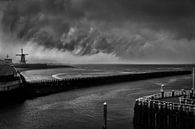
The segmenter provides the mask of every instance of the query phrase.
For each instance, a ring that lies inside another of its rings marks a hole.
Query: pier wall
[[[87,77],[70,78],[66,79],[58,80],[45,80],[28,82],[24,82],[24,86],[23,86],[27,94],[27,96],[40,96],[63,91],[74,89],[83,88],[100,85],[107,84],[123,82],[140,80],[154,78],[163,77],[180,75],[191,74],[191,71],[163,71],[161,72],[142,73],[132,74],[128,74],[112,75]]]
[[[133,121],[135,128],[136,129],[136,127],[142,127],[150,129],[190,129],[194,127],[195,127],[195,91],[191,90],[186,90],[184,93],[184,89],[180,91],[162,92],[158,94],[143,97],[136,99],[134,110],[134,121]],[[179,99],[178,102],[171,102],[163,100],[164,99],[168,98],[172,98],[175,97]]]

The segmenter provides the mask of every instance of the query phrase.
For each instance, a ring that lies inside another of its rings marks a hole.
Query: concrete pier
[[[159,72],[143,73],[132,74],[128,74],[108,75],[96,76],[86,77],[82,77],[72,78],[57,80],[48,80],[34,81],[30,81],[26,82],[25,79],[25,75],[23,79],[24,80],[23,83],[24,90],[28,93],[27,96],[40,96],[58,92],[74,89],[83,88],[100,85],[107,84],[117,83],[122,82],[133,81],[146,79],[162,77],[173,76],[180,75],[191,74],[191,71],[163,71]]]
[[[195,127],[195,92],[192,90],[182,90],[180,91],[176,91],[164,92],[164,94],[160,93],[148,96],[146,96],[136,99],[134,110],[134,121],[133,121],[135,128],[138,127],[142,127],[150,129],[189,129]],[[167,101],[172,98],[174,97],[178,98],[178,101]],[[185,93],[186,96],[184,96],[184,91]]]

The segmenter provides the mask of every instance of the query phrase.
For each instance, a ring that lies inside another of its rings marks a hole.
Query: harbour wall
[[[15,103],[15,102],[17,103],[18,101],[22,101],[26,99],[26,96],[24,95],[25,91],[23,90],[25,90],[23,86],[22,82],[24,82],[24,77],[22,80],[22,78],[20,78],[24,76],[9,76],[0,77],[0,101],[2,105],[4,104],[11,103]]]
[[[29,82],[31,81],[26,82],[25,80],[25,76],[23,74],[23,86],[22,86],[24,90],[27,97],[35,97],[39,96],[46,95],[53,93],[70,90],[74,89],[85,88],[99,85],[117,83],[131,81],[132,81],[155,78],[171,76],[182,75],[191,74],[191,71],[183,70],[185,71],[169,71],[151,72],[145,73],[127,74],[111,75],[101,76],[85,77],[71,78],[59,80],[47,80],[35,81]]]
[[[134,121],[133,121],[135,129],[138,128],[143,127],[147,129],[189,129],[195,127],[195,91],[191,90],[183,90],[179,91],[161,92],[161,93],[143,97],[136,99],[134,110]],[[178,101],[170,102],[162,99],[173,98],[175,97],[179,100]]]

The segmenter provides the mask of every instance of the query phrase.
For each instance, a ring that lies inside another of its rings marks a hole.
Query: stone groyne
[[[117,83],[131,81],[133,81],[147,79],[162,77],[173,76],[180,75],[191,74],[191,71],[161,71],[159,72],[142,73],[130,74],[125,74],[100,76],[84,77],[72,78],[57,80],[51,80],[31,81],[25,81],[25,77],[23,74],[23,86],[22,86],[27,96],[33,97],[45,95],[58,92],[75,89],[90,87],[99,85]]]
[[[146,129],[190,129],[195,127],[195,91],[193,90],[182,90],[180,91],[162,92],[154,95],[146,96],[136,99],[134,110],[134,121],[133,121],[135,128],[141,128],[139,127]]]

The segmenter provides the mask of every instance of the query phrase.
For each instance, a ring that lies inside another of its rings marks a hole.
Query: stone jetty
[[[22,75],[23,85],[22,87],[27,95],[28,96],[40,96],[63,91],[75,89],[84,88],[100,85],[107,84],[117,83],[131,81],[135,81],[139,80],[155,78],[162,77],[173,76],[180,75],[191,74],[191,71],[184,70],[182,71],[168,71],[152,72],[140,73],[130,74],[126,74],[106,75],[97,76],[81,77],[77,77],[62,79],[58,80],[56,79],[50,80],[30,81],[25,81],[25,75]]]

